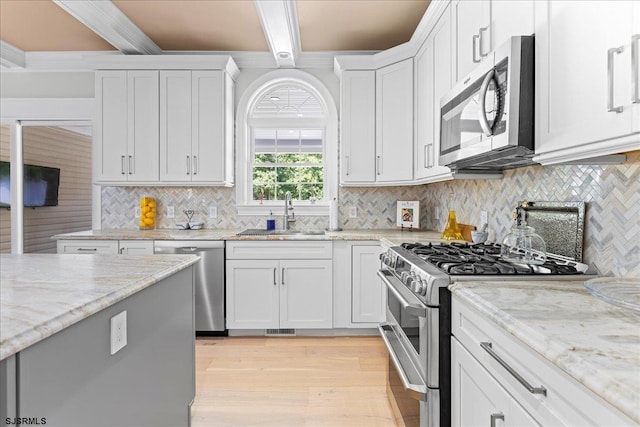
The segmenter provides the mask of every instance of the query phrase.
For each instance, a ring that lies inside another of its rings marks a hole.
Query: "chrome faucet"
[[[292,203],[291,196],[291,192],[288,190],[285,194],[285,203],[283,221],[283,230],[289,230],[290,223],[296,221],[295,216],[294,209]]]

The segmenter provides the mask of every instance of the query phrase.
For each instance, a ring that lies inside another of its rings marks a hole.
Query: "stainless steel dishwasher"
[[[198,335],[226,335],[225,327],[224,260],[224,241],[199,241],[177,240],[155,240],[154,245],[154,254],[193,254],[202,257],[195,267],[195,330]]]

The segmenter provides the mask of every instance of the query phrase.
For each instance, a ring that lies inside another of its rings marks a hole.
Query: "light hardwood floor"
[[[256,426],[299,427],[397,427],[386,395],[386,376],[387,352],[380,337],[249,337],[205,338],[199,337],[196,341],[196,396],[192,409],[192,427]]]

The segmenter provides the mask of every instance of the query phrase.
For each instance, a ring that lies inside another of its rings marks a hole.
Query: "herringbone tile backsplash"
[[[396,201],[401,200],[420,200],[420,229],[444,230],[450,202],[450,193],[454,194],[454,207],[459,222],[479,226],[480,211],[487,211],[489,216],[489,241],[501,241],[512,225],[511,212],[518,202],[524,199],[535,201],[585,201],[587,206],[584,247],[584,261],[595,266],[605,275],[640,277],[640,151],[628,153],[625,164],[610,166],[534,166],[506,171],[501,180],[463,180],[416,186],[352,188],[341,188],[339,192],[341,225],[344,229],[375,229],[396,228]],[[235,207],[235,189],[214,187],[103,187],[102,192],[102,228],[109,229],[138,227],[134,214],[141,196],[148,195],[157,198],[159,207],[158,228],[171,228],[176,221],[186,221],[181,212],[185,209],[195,209],[194,220],[204,220],[206,228],[235,229],[264,227],[265,217],[238,216]],[[328,217],[298,217],[297,228],[319,230],[329,227]],[[218,218],[209,220],[205,215],[210,204],[218,205]],[[175,206],[177,219],[166,219],[166,208],[169,204]],[[348,213],[350,206],[357,206],[358,219],[348,219]],[[435,208],[440,208],[440,215],[435,219]]]

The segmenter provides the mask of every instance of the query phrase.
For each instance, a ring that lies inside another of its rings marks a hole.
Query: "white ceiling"
[[[0,0],[0,55],[4,66],[25,67],[20,58],[31,53],[50,52],[114,52],[151,54],[168,53],[226,52],[230,53],[249,52],[271,55],[276,66],[295,66],[296,56],[303,52],[334,53],[385,50],[409,41],[428,6],[429,0],[113,0]],[[292,58],[279,58],[278,54],[282,49],[290,51]]]

